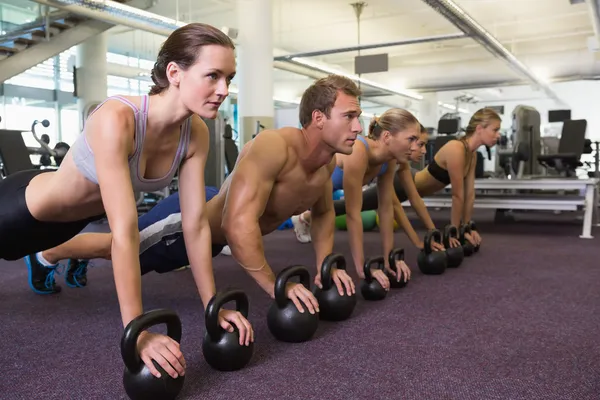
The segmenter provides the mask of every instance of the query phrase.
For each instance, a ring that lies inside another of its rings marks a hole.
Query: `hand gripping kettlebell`
[[[336,321],[340,321],[348,319],[354,310],[357,301],[355,293],[348,295],[344,286],[344,295],[340,295],[331,275],[331,270],[334,265],[337,269],[346,270],[346,263],[343,255],[334,253],[327,256],[324,260],[321,267],[321,277],[322,289],[315,286],[313,292],[319,304],[319,316],[321,320]]]
[[[477,231],[477,228],[475,222],[472,220],[467,223],[472,231]],[[479,244],[474,246],[474,252],[478,252],[480,248],[480,246]]]
[[[267,315],[267,324],[270,331],[275,338],[281,341],[288,342],[302,342],[310,340],[318,328],[318,322],[319,318],[318,313],[312,314],[308,311],[307,306],[303,304],[304,312],[300,313],[295,305],[286,295],[286,284],[290,278],[296,276],[300,277],[300,283],[308,289],[310,288],[310,276],[307,268],[302,266],[291,266],[282,270],[278,275],[276,279],[274,293],[275,299],[270,308]]]
[[[167,335],[176,341],[180,343],[182,333],[180,320],[177,314],[173,311],[165,309],[156,309],[143,314],[132,320],[125,328],[121,342],[121,352],[125,367],[123,378],[124,389],[131,400],[172,400],[177,397],[183,386],[185,376],[179,376],[175,379],[166,373],[160,365],[153,360],[154,365],[161,374],[161,378],[156,378],[142,361],[137,351],[137,343],[140,333],[149,327],[163,323],[167,325]]]
[[[219,324],[218,320],[219,312],[226,303],[231,301],[235,301],[237,311],[247,318],[249,311],[249,303],[248,298],[244,292],[236,289],[232,289],[218,293],[209,301],[205,314],[205,320],[206,330],[202,347],[204,357],[208,364],[215,369],[221,371],[234,371],[245,367],[252,357],[254,345],[252,341],[248,346],[239,344],[240,336],[237,328],[234,324],[234,332],[229,332],[223,329]]]
[[[427,232],[424,239],[424,247],[418,255],[418,266],[422,273],[428,275],[436,275],[443,274],[447,266],[447,256],[445,251],[432,251],[431,244],[432,240],[441,244],[442,238],[440,231],[436,229],[432,229]]]
[[[399,278],[395,276],[388,271],[386,271],[386,275],[390,281],[390,288],[401,288],[405,287],[408,282],[405,282],[405,277],[402,271],[396,268],[396,262],[404,260],[404,248],[396,248],[390,251],[389,258],[389,263],[390,269],[400,275]]]
[[[381,257],[373,257],[366,260],[363,269],[365,277],[361,283],[361,293],[364,299],[372,301],[382,300],[387,296],[387,292],[376,279],[373,278],[371,274],[371,266],[376,264],[376,268],[384,271],[384,258],[380,256]]]
[[[459,229],[459,240],[462,246],[464,252],[464,256],[468,257],[472,255],[474,252],[474,246],[466,239],[465,234],[469,234],[471,233],[471,229],[469,225],[465,224],[461,224],[460,228]]]
[[[464,258],[464,251],[462,246],[454,247],[450,247],[450,238],[456,238],[458,241],[458,229],[454,226],[450,224],[445,226],[444,233],[443,243],[445,247],[446,251],[447,259],[447,264],[448,268],[456,268],[460,266]]]

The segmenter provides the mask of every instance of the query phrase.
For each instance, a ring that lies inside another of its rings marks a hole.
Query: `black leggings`
[[[377,186],[373,185],[362,191],[363,198],[361,211],[377,210],[378,206],[378,201]],[[407,200],[407,196],[399,178],[397,172],[394,175],[394,190],[396,195],[401,203]],[[346,214],[345,203],[345,199],[334,200],[335,215],[337,216]],[[414,181],[417,170],[411,168],[411,174]]]
[[[0,259],[11,260],[17,260],[31,254],[55,247],[69,240],[78,234],[91,222],[101,219],[103,215],[72,222],[44,222],[36,220],[31,214],[27,207],[25,197],[25,191],[30,182],[35,176],[50,171],[40,170],[26,170],[10,175],[0,182]]]

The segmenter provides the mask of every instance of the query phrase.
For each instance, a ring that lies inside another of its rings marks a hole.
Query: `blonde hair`
[[[501,117],[494,110],[490,108],[483,108],[475,112],[475,113],[471,118],[467,127],[465,131],[465,137],[467,138],[471,136],[475,131],[478,125],[483,125],[483,127],[487,127],[493,120],[501,121]]]
[[[368,138],[375,140],[378,139],[383,131],[388,131],[393,134],[406,130],[412,125],[420,125],[415,116],[407,110],[398,108],[393,108],[385,111],[381,116],[373,118],[369,124],[368,133]]]

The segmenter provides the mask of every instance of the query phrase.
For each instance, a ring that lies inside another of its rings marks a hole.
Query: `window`
[[[20,130],[24,132],[23,136],[26,146],[39,147],[39,143],[35,140],[30,132],[32,124],[36,119],[40,121],[47,119],[50,123],[49,127],[45,128],[41,126],[36,127],[36,132],[38,133],[38,137],[45,133],[49,135],[51,148],[58,142],[58,130],[56,114],[54,107],[41,107],[29,104],[32,100],[20,98],[5,98],[5,104],[2,123],[4,124],[5,129]]]
[[[61,141],[65,142],[71,146],[75,141],[81,133],[80,129],[79,114],[78,109],[62,108],[60,112],[61,114],[61,134],[62,138]]]

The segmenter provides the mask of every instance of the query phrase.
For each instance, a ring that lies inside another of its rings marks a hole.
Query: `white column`
[[[89,39],[76,47],[76,58],[75,65],[77,69],[77,85],[78,105],[80,128],[83,128],[84,122],[91,108],[104,100],[107,96],[107,62],[106,58],[107,50],[107,37],[106,33],[101,33]]]
[[[427,128],[432,127],[437,129],[439,119],[438,110],[438,98],[437,93],[425,93],[419,105],[419,121],[423,126]]]
[[[238,113],[240,132],[240,145],[242,146],[249,141],[256,132],[258,122],[267,129],[274,129],[273,73],[272,0],[237,0],[238,39],[237,54],[238,108]]]

